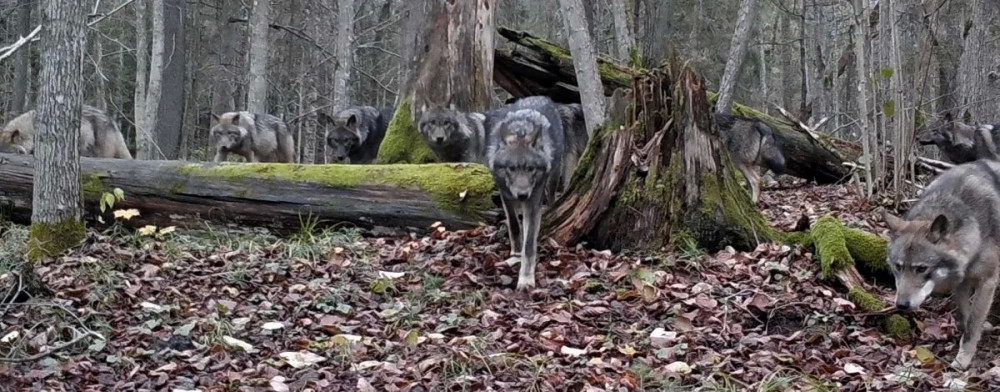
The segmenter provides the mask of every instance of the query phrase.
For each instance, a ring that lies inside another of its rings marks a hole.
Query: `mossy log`
[[[495,54],[494,81],[516,98],[532,95],[547,95],[560,102],[567,103],[580,103],[571,53],[564,48],[525,32],[499,28],[499,34],[517,46],[513,50],[497,50]],[[786,121],[771,116],[736,102],[732,110],[734,114],[760,119],[769,124],[782,138],[786,159],[786,174],[823,184],[836,183],[849,179],[850,169],[843,162],[857,160],[861,150],[856,144],[823,136],[822,142],[815,140]],[[618,88],[630,88],[634,77],[641,77],[646,71],[618,65],[606,58],[598,58],[598,68],[608,96]],[[709,102],[714,102],[717,94],[707,91]],[[835,146],[837,150],[832,150],[826,146]]]
[[[483,223],[491,224],[499,221],[499,210],[493,200],[494,186],[492,178],[483,165],[473,164],[384,165],[308,165],[265,163],[193,163],[177,161],[143,161],[81,158],[82,191],[89,218],[94,219],[98,212],[99,200],[102,194],[121,187],[126,199],[115,204],[114,209],[137,208],[141,214],[128,223],[200,227],[207,221],[265,227],[281,232],[298,231],[306,222],[315,221],[318,227],[343,224],[401,232],[426,229],[437,221],[450,229],[471,228]],[[34,170],[32,156],[0,154],[0,211],[17,223],[30,222]],[[107,222],[112,219],[109,213],[104,218]]]
[[[628,94],[621,90],[612,98],[611,125],[594,134],[571,182],[571,187],[545,215],[543,224],[548,234],[561,243],[571,244],[586,240],[600,248],[656,251],[670,244],[692,241],[700,247],[711,251],[731,245],[739,249],[751,249],[759,243],[770,241],[774,233],[751,201],[748,192],[737,183],[733,166],[725,154],[721,153],[716,128],[701,79],[678,59],[667,66],[655,69],[635,79]]]

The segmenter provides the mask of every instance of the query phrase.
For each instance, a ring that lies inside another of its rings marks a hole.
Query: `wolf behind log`
[[[453,104],[446,107],[422,107],[418,123],[418,130],[424,143],[433,151],[441,162],[466,162],[485,163],[485,149],[487,137],[485,127],[486,115],[479,113],[469,113],[456,109]]]
[[[565,191],[569,185],[573,174],[586,148],[589,141],[589,135],[586,128],[585,119],[582,105],[576,103],[572,104],[558,104],[557,107],[559,112],[563,130],[565,143],[565,155],[563,159],[563,172],[560,187],[560,191]]]
[[[79,141],[80,157],[132,159],[132,156],[128,149],[123,136],[118,126],[107,114],[93,106],[82,105]],[[35,110],[31,110],[9,121],[0,133],[0,144],[5,150],[21,152],[29,154],[33,153],[33,143]]]
[[[331,127],[326,138],[326,142],[329,148],[329,155],[333,163],[356,164],[366,164],[374,162],[395,110],[391,107],[376,108],[371,106],[350,106],[336,112],[331,118],[320,114],[321,121]]]
[[[785,158],[780,137],[763,121],[740,116],[721,114],[715,114],[715,120],[718,126],[719,136],[733,163],[745,178],[750,189],[752,199],[755,204],[759,200],[761,178],[769,169],[777,175],[782,173],[785,168]]]
[[[521,264],[516,289],[524,291],[535,287],[535,267],[537,260],[537,245],[543,201],[547,193],[552,201],[560,180],[564,150],[564,135],[557,105],[546,97],[526,97],[505,108],[502,117],[492,124],[487,141],[487,165],[494,178],[505,211],[511,244],[511,262],[519,260]]]
[[[902,218],[885,212],[884,219],[890,231],[890,241],[888,247],[888,263],[894,275],[897,290],[896,307],[902,310],[916,309],[931,295],[952,295],[958,310],[956,323],[962,332],[958,354],[951,365],[961,369],[967,368],[972,362],[982,335],[1000,277],[1000,161],[979,160],[957,166],[941,174],[926,187],[919,200]]]
[[[225,161],[230,153],[242,156],[249,162],[274,162],[297,163],[294,140],[285,123],[277,117],[269,114],[256,114],[243,111],[241,112],[228,112],[221,115],[212,114],[218,122],[210,131],[210,139],[216,152],[214,162]]]

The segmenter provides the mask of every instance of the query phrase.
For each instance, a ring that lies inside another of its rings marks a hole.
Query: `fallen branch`
[[[0,49],[0,61],[10,56],[27,43],[37,41],[36,35],[41,31],[42,26],[39,25],[27,36],[20,37],[16,42],[6,47]]]
[[[94,332],[90,331],[86,333],[81,333],[75,329],[71,328],[76,336],[69,341],[54,347],[47,351],[41,352],[31,356],[22,358],[0,358],[0,363],[18,363],[33,362],[49,356],[68,348],[78,343],[87,337],[93,336],[104,340],[100,335]]]

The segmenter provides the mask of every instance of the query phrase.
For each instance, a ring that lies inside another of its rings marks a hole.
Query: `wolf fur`
[[[974,146],[976,159],[981,159],[1000,160],[1000,149],[997,148],[1000,146],[1000,124],[996,125],[992,124],[981,124],[976,127],[974,135]]]
[[[418,123],[418,129],[422,139],[442,162],[466,162],[485,163],[486,130],[484,126],[486,119],[484,113],[467,113],[456,109],[453,104],[446,107],[433,107],[429,108],[425,105],[421,109],[421,114]]]
[[[78,139],[80,156],[84,157],[132,159],[119,127],[107,114],[93,106],[82,105],[81,114],[80,134]],[[0,133],[0,146],[5,146],[10,151],[24,152],[28,154],[33,153],[33,143],[35,110],[31,110],[9,121]]]
[[[535,267],[537,260],[537,244],[544,196],[549,193],[550,200],[554,200],[554,193],[559,184],[565,147],[562,124],[556,104],[550,98],[538,96],[523,98],[505,108],[502,118],[492,124],[487,144],[487,165],[499,189],[506,216],[511,245],[511,263],[520,259],[521,265],[516,289],[525,291],[535,287]]]
[[[24,147],[17,145],[4,144],[0,144],[0,153],[16,154],[27,155],[28,151]]]
[[[761,177],[769,170],[778,175],[784,172],[785,166],[785,160],[782,141],[772,128],[762,121],[742,116],[720,114],[716,114],[715,118],[721,140],[731,159],[736,168],[742,172],[749,186],[753,203],[759,201]]]
[[[285,123],[277,117],[269,114],[256,114],[245,111],[239,112],[228,112],[221,115],[212,115],[217,119],[217,124],[211,128],[210,134],[213,147],[216,151],[214,162],[225,161],[230,153],[242,156],[249,162],[273,162],[296,163],[297,159],[295,149],[294,140]]]
[[[565,146],[565,155],[563,161],[563,173],[560,182],[560,190],[565,191],[568,187],[573,174],[586,148],[589,141],[589,135],[586,127],[583,109],[581,105],[576,103],[572,104],[561,104],[557,105],[561,120],[564,134]]]
[[[395,109],[391,107],[376,108],[371,106],[349,106],[337,112],[331,119],[321,114],[321,119],[332,127],[325,138],[329,149],[328,153],[333,163],[356,164],[366,164],[374,162]]]
[[[939,123],[920,135],[917,140],[920,145],[936,145],[947,160],[955,164],[967,163],[978,159],[975,140],[976,126],[953,120],[949,112]]]
[[[918,202],[901,218],[888,213],[884,213],[884,219],[890,230],[890,241],[888,247],[888,262],[895,277],[896,291],[896,307],[902,310],[917,309],[929,295],[952,294],[957,306],[957,322],[962,333],[959,350],[952,365],[961,369],[967,368],[974,358],[1000,277],[1000,161],[979,160],[957,166],[941,174],[926,187]]]

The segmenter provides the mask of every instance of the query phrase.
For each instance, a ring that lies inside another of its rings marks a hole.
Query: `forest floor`
[[[455,232],[439,227],[403,238],[365,238],[350,229],[277,238],[266,233],[216,230],[148,234],[117,228],[91,233],[83,247],[35,267],[54,295],[21,303],[0,303],[0,358],[30,360],[0,365],[0,390],[118,390],[432,391],[447,390],[546,391],[701,390],[705,391],[876,390],[997,390],[1000,386],[1000,352],[996,333],[984,340],[971,372],[952,371],[947,365],[957,352],[958,337],[947,300],[935,298],[912,316],[917,327],[911,338],[892,339],[879,330],[883,314],[862,314],[835,282],[821,280],[809,250],[765,244],[750,252],[726,250],[711,255],[697,249],[674,249],[655,256],[614,255],[606,251],[562,247],[542,240],[538,271],[539,289],[527,296],[512,291],[518,270],[503,263],[508,254],[507,238],[493,227]],[[884,231],[878,213],[849,186],[797,186],[766,190],[760,204],[774,227],[789,231],[804,213],[812,219],[832,213],[848,225],[876,233]],[[14,274],[2,274],[20,257],[27,234],[23,227],[0,228],[0,287],[17,287]],[[874,289],[886,303],[893,303],[892,289]]]

